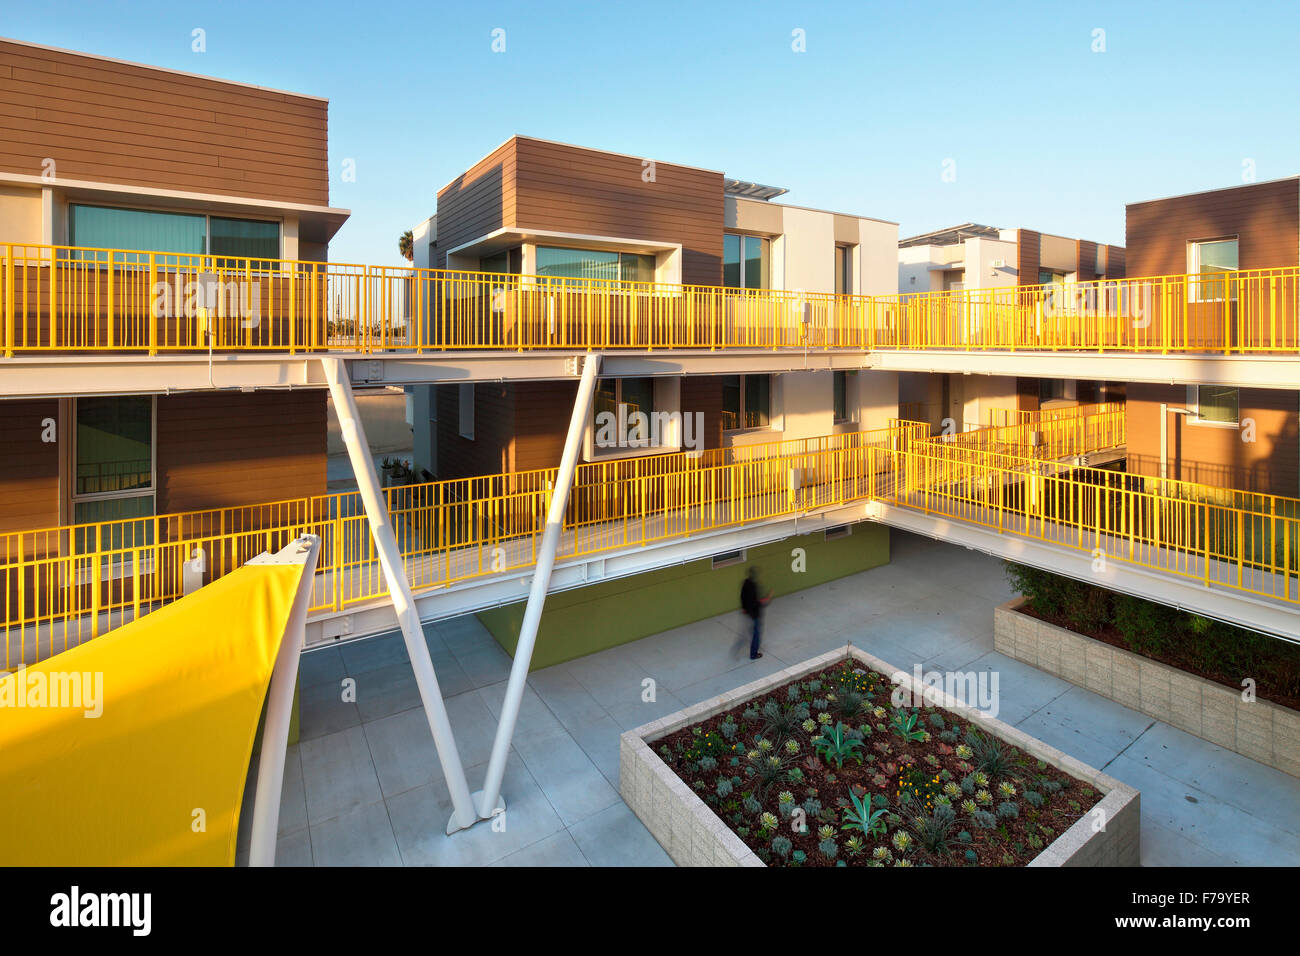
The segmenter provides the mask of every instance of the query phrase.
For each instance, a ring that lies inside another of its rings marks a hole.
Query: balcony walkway
[[[504,781],[509,814],[505,833],[482,826],[448,838],[442,831],[451,806],[399,635],[307,652],[301,666],[301,742],[289,748],[277,858],[281,865],[672,865],[667,856],[618,796],[618,739],[621,732],[851,641],[904,670],[919,662],[932,669],[995,670],[1000,673],[1001,719],[1141,790],[1143,865],[1300,865],[1300,781],[993,652],[993,608],[1012,595],[998,559],[895,530],[891,564],[775,600],[768,612],[763,660],[750,663],[739,612],[711,618],[533,673]],[[424,629],[471,784],[483,777],[510,660],[474,617],[463,617]],[[338,682],[347,675],[357,680],[357,703],[341,703]],[[641,703],[642,679],[657,680],[658,703]],[[241,838],[241,863],[246,857],[247,833]]]
[[[589,499],[625,517],[591,520],[563,530],[558,553],[558,566],[636,556],[639,571],[683,560],[670,546],[692,540],[703,557],[745,546],[730,535],[767,526],[772,541],[791,535],[798,520],[844,523],[870,519],[949,540],[1293,640],[1300,640],[1300,577],[1295,572],[1296,516],[1254,515],[1243,525],[1237,512],[1075,481],[1073,463],[1027,460],[984,450],[920,443],[932,451],[900,453],[874,446],[857,455],[832,450],[738,466],[762,490],[747,493],[738,478],[719,494],[715,470],[669,477],[653,487],[640,486],[640,499]],[[408,575],[424,620],[447,618],[479,607],[522,600],[523,591],[501,591],[505,579],[522,580],[536,559],[542,523],[534,519],[527,534],[501,535],[471,546],[421,550],[408,514],[393,515]],[[353,551],[321,564],[312,594],[316,623],[337,613],[377,613],[383,622],[349,632],[358,637],[391,626],[390,606],[374,552]],[[12,632],[7,646],[10,662],[36,660],[62,649],[63,636],[45,626]],[[1269,567],[1253,564],[1244,557],[1251,547],[1282,551]],[[68,621],[72,645],[90,629],[87,617]],[[361,542],[333,527],[325,536],[327,555],[335,541]],[[100,633],[130,619],[124,610],[114,622],[100,616]],[[364,515],[349,515],[337,520],[364,524]],[[313,628],[316,643],[333,637]]]

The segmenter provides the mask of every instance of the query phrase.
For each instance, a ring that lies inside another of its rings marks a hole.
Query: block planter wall
[[[996,650],[1210,742],[1295,776],[1300,776],[1300,713],[1264,700],[1244,702],[1239,691],[1019,612],[1026,599],[1018,598],[995,608],[994,636]]]
[[[678,866],[765,866],[750,849],[656,753],[653,745],[663,737],[851,657],[867,668],[894,678],[907,689],[914,689],[912,676],[849,644],[623,734],[620,741],[620,794]],[[988,732],[1098,789],[1103,795],[1097,806],[1104,813],[1105,829],[1094,832],[1092,811],[1084,815],[1036,856],[1029,866],[1135,866],[1140,864],[1140,796],[1138,791],[996,719],[991,719],[940,691],[937,705],[978,723]]]

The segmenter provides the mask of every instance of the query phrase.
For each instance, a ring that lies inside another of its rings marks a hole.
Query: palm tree
[[[402,256],[409,261],[413,261],[413,234],[411,230],[406,230],[399,238],[399,251]]]

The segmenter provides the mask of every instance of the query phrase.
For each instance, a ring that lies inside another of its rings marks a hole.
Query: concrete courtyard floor
[[[624,731],[851,641],[900,669],[983,670],[999,672],[1001,719],[1141,790],[1142,860],[1146,866],[1215,865],[1300,865],[1300,781],[992,651],[993,607],[1012,596],[999,559],[895,531],[891,564],[775,600],[767,612],[763,659],[750,663],[740,612],[714,617],[532,673],[505,776],[506,826],[502,833],[483,823],[449,838],[443,831],[452,808],[403,643],[396,634],[304,654],[300,672],[301,740],[288,751],[279,828],[278,865],[672,865],[670,859],[618,796],[618,737]],[[426,636],[472,790],[482,784],[511,660],[473,616],[426,626]],[[246,861],[251,807],[247,797],[241,823],[239,862]],[[356,703],[342,701],[343,678],[356,679]],[[656,681],[656,702],[642,702],[644,679]]]

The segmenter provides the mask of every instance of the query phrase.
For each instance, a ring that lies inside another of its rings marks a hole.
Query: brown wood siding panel
[[[1087,240],[1076,240],[1077,252],[1076,263],[1077,280],[1082,281],[1089,281],[1098,278],[1097,264],[1098,244]]]
[[[1018,377],[1016,381],[1017,409],[1021,411],[1037,411],[1039,407],[1040,384],[1037,378]]]
[[[1041,259],[1041,235],[1036,231],[1021,229],[1017,231],[1017,285],[1038,285],[1038,275]]]
[[[478,383],[475,387],[475,439],[465,439],[459,433],[459,385],[435,385],[434,399],[437,403],[437,479],[444,480],[500,473],[512,470],[509,460],[511,440],[514,428],[512,384]]]
[[[327,393],[320,389],[286,392],[228,393],[169,396],[158,398],[157,428],[158,508],[159,513],[219,508],[325,494],[326,488],[327,422]]]
[[[1296,391],[1245,389],[1240,391],[1240,420],[1255,419],[1255,442],[1243,442],[1240,429],[1189,424],[1187,416],[1169,413],[1167,427],[1168,477],[1176,479],[1263,493],[1296,496],[1300,486],[1300,443]],[[1128,470],[1136,474],[1158,476],[1160,468],[1160,403],[1165,402],[1172,408],[1183,408],[1188,403],[1185,386],[1129,383],[1127,387],[1126,403]]]
[[[515,225],[515,186],[516,140],[512,138],[438,192],[437,219],[438,236],[435,247],[434,267],[445,267],[449,250],[501,228]]]
[[[1127,274],[1135,277],[1187,273],[1187,245],[1188,241],[1233,236],[1239,236],[1239,266],[1242,270],[1295,266],[1300,262],[1300,181],[1289,179],[1278,182],[1254,184],[1213,192],[1131,204],[1126,207]]]
[[[685,376],[681,379],[680,392],[680,400],[683,416],[699,412],[704,414],[703,449],[711,449],[721,447],[723,430],[722,413],[723,378],[719,376]]]
[[[59,444],[42,442],[42,422],[49,417],[58,421],[58,400],[0,402],[0,462],[4,462],[4,475],[0,487],[0,533],[53,527],[59,525]]]
[[[0,170],[38,176],[44,158],[54,158],[59,177],[323,205],[329,202],[326,101],[109,61],[67,52],[38,49],[0,40],[0,66],[9,76],[0,93]]]
[[[1114,279],[1126,277],[1126,248],[1110,245],[1106,245],[1105,273],[1106,277]]]
[[[514,405],[515,427],[512,446],[512,470],[516,472],[559,467],[568,426],[577,392],[577,384],[571,381],[518,383],[514,387]]]
[[[641,159],[522,138],[517,139],[516,205],[514,226],[526,228],[683,244],[682,282],[720,285],[724,207],[723,176],[717,172],[657,162],[654,182],[644,182]]]

